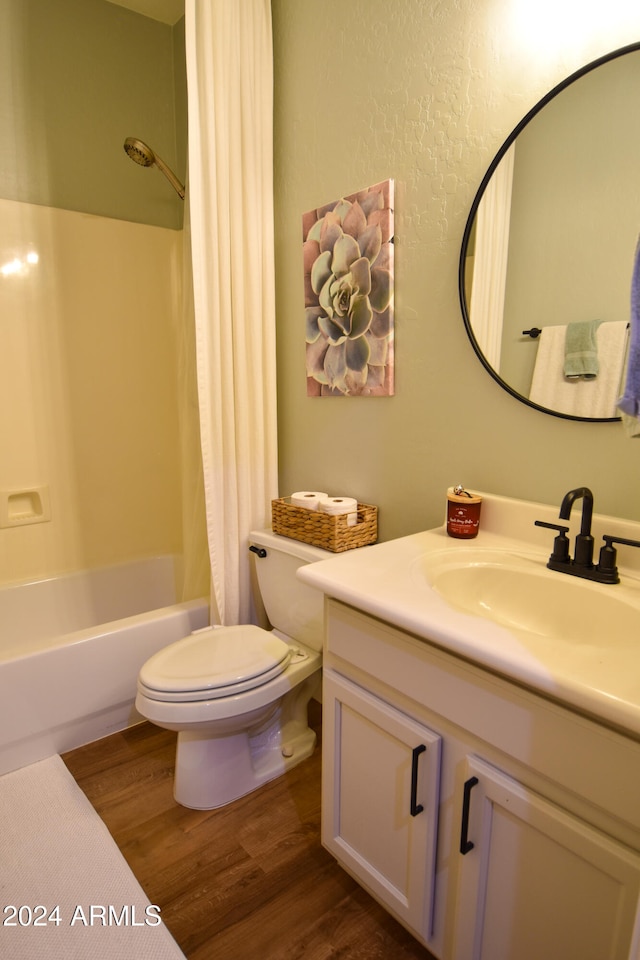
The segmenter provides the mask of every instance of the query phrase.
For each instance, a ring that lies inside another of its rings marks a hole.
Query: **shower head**
[[[184,187],[170,168],[164,162],[147,144],[137,138],[127,137],[124,143],[124,149],[129,157],[141,166],[148,167],[155,164],[166,177],[179,195],[182,200],[185,196],[185,191]]]
[[[135,138],[129,137],[124,141],[124,148],[130,158],[139,164],[146,167],[152,165],[155,161],[155,156],[152,150],[143,142]]]

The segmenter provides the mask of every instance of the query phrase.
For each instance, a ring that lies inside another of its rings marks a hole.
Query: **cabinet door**
[[[632,960],[638,960],[640,945],[637,913],[640,888],[640,856],[597,831],[477,758],[468,760],[468,778],[463,788],[468,800],[468,822],[463,814],[460,842],[459,895],[456,910],[456,960]]]
[[[342,865],[424,941],[428,939],[431,929],[440,761],[440,737],[412,719],[331,671],[325,670],[323,696],[323,791],[322,842]]]

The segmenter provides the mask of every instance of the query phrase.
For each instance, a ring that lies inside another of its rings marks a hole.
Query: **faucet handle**
[[[554,544],[553,551],[548,562],[559,563],[570,563],[569,548],[569,541],[566,535],[570,527],[557,524],[536,520],[534,524],[541,527],[551,529],[558,531],[558,535],[554,540]]]
[[[608,535],[603,535],[604,544],[600,551],[599,560],[597,567],[598,573],[602,575],[602,582],[613,583],[618,583],[619,579],[617,567],[617,552],[613,545],[614,543],[625,545],[640,547],[640,541],[625,538],[621,538]]]

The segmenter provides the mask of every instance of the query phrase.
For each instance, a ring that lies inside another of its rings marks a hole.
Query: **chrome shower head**
[[[141,166],[148,167],[155,164],[166,177],[179,195],[182,200],[185,196],[185,191],[184,187],[170,168],[164,162],[147,144],[137,138],[127,137],[124,143],[124,149],[129,157]]]

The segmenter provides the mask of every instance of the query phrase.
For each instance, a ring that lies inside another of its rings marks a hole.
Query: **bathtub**
[[[160,557],[91,571],[0,587],[0,775],[57,753],[61,753],[114,732],[141,720],[134,707],[137,675],[142,664],[160,648],[209,624],[207,600],[176,603],[174,558]]]

